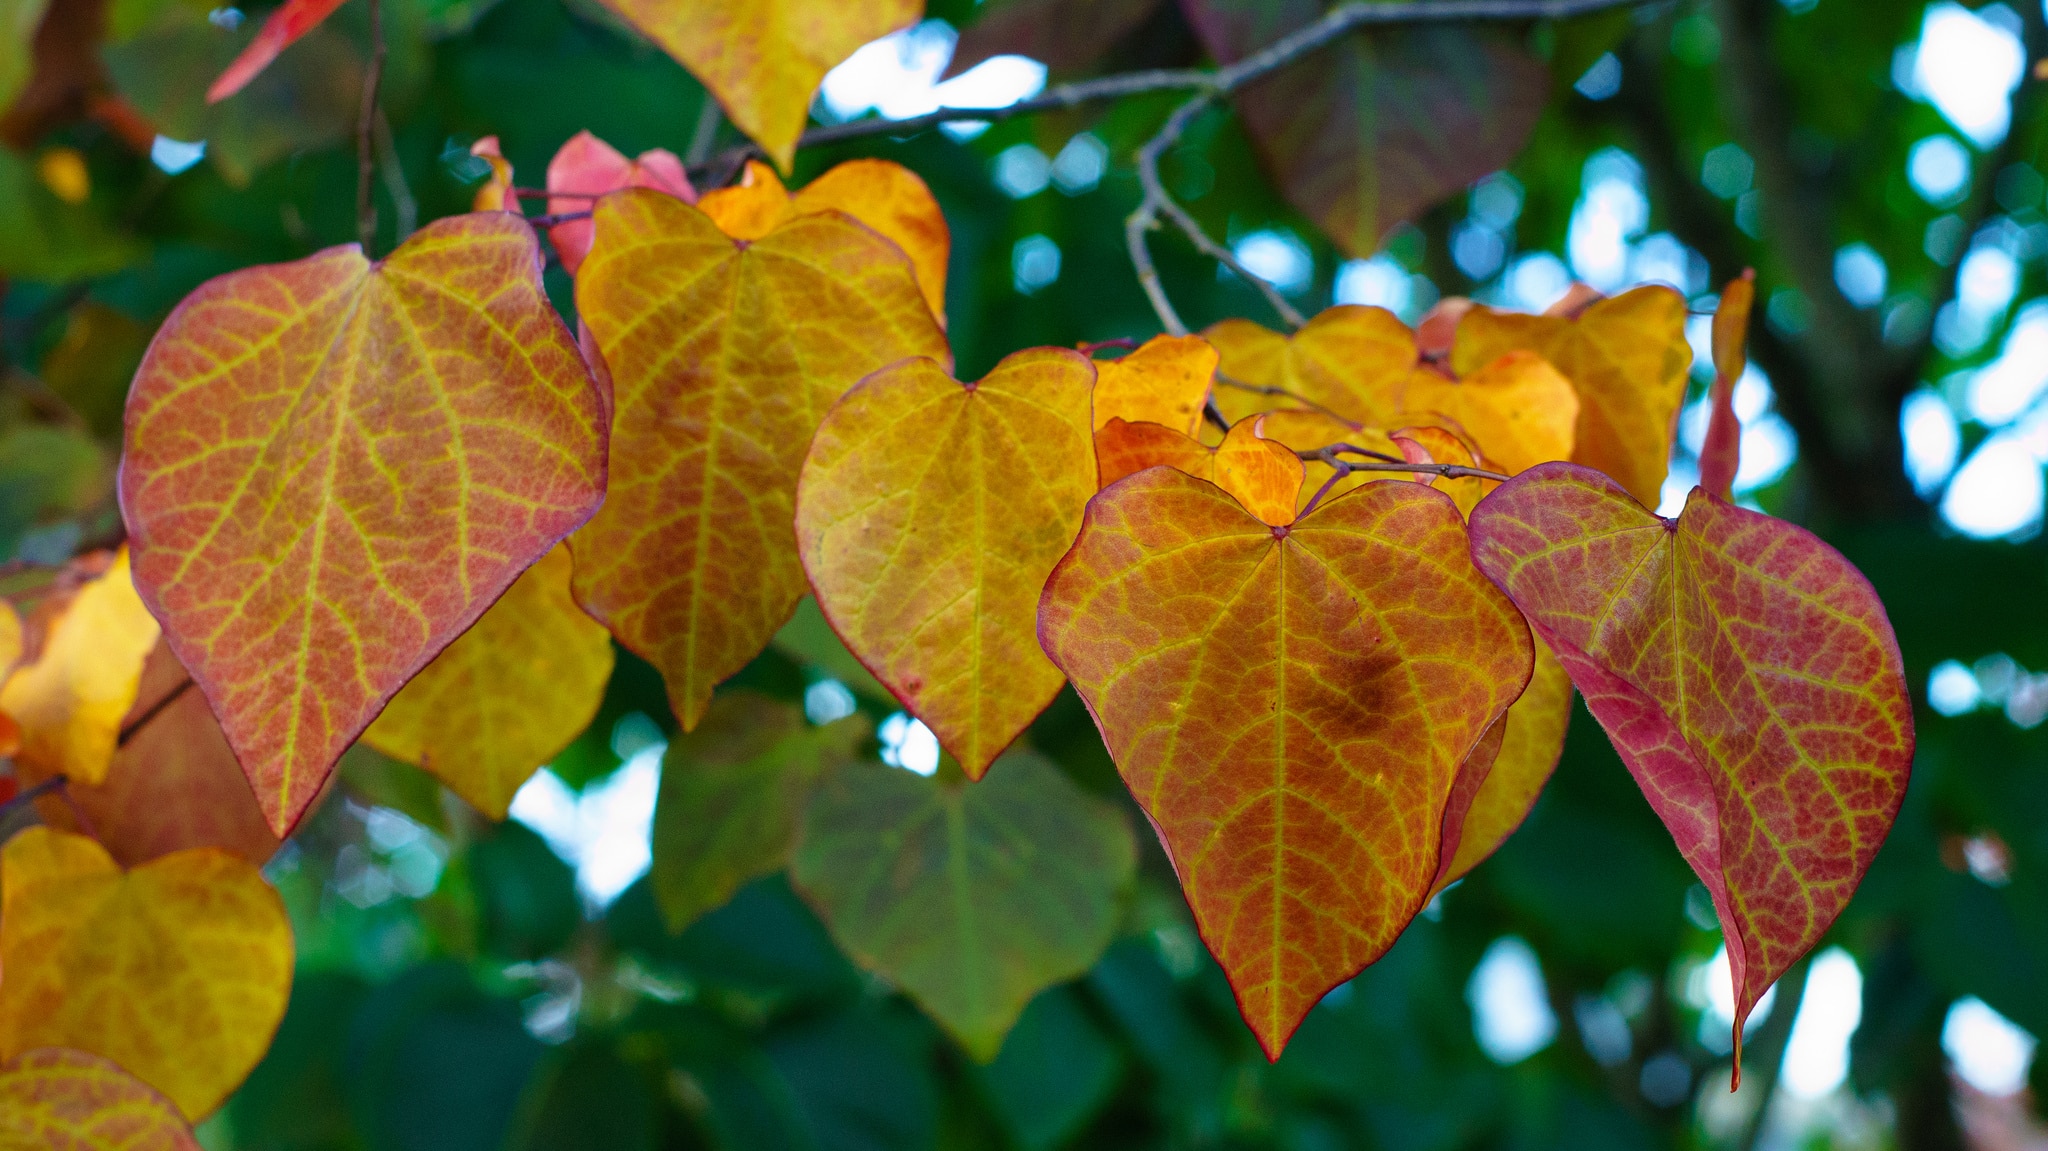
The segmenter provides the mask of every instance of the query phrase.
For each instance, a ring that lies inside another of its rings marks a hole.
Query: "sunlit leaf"
[[[1572,684],[1561,663],[1544,642],[1536,640],[1534,669],[1528,686],[1507,712],[1502,742],[1478,792],[1464,816],[1454,857],[1439,877],[1439,888],[1462,877],[1493,853],[1524,820],[1549,779],[1561,755],[1571,713]]]
[[[221,847],[259,865],[271,859],[279,844],[202,693],[191,685],[189,676],[165,642],[160,640],[145,664],[135,704],[122,724],[134,734],[116,753],[104,780],[95,786],[69,781],[63,795],[45,795],[36,805],[44,823],[60,829],[92,834],[121,865],[132,867],[173,852],[195,847]],[[39,778],[33,771],[25,773],[32,782]]]
[[[1270,526],[1283,527],[1294,522],[1305,473],[1301,459],[1284,444],[1259,436],[1259,418],[1253,416],[1234,425],[1215,452],[1215,483],[1234,498],[1247,511]]]
[[[769,166],[749,161],[739,183],[704,194],[699,205],[731,238],[749,241],[763,237],[796,215],[833,211],[843,212],[892,241],[909,258],[927,304],[943,327],[946,275],[951,243],[949,230],[939,206],[920,176],[899,164],[879,159],[859,159],[838,164],[792,195]]]
[[[1093,397],[1093,426],[1099,430],[1112,419],[1165,426],[1192,438],[1201,426],[1204,406],[1218,362],[1218,352],[1200,337],[1159,335],[1120,359],[1096,361],[1097,381]]]
[[[821,609],[848,647],[976,778],[1056,695],[1064,679],[1039,648],[1036,635],[1037,600],[1045,579],[1071,544],[1096,483],[1089,418],[1094,369],[1077,351],[1047,348],[1014,353],[976,383],[961,384],[930,359],[907,360],[871,375],[841,398],[816,433],[798,488],[795,522],[799,550]]]
[[[603,352],[615,385],[611,486],[604,508],[574,540],[577,597],[627,645],[662,670],[676,715],[688,729],[700,718],[715,685],[753,659],[788,618],[807,587],[791,527],[798,472],[816,426],[845,390],[876,368],[916,354],[951,360],[944,340],[899,249],[837,212],[796,216],[757,241],[736,243],[695,207],[656,192],[632,188],[599,202],[595,245],[576,279],[578,310]]]
[[[1215,486],[1160,467],[1125,479],[1094,498],[1078,542],[1047,583],[1039,628],[1048,654],[1074,680],[1129,788],[1160,830],[1204,939],[1229,975],[1245,1020],[1273,1058],[1321,995],[1379,957],[1422,906],[1439,870],[1444,815],[1460,765],[1524,689],[1532,660],[1528,633],[1513,608],[1471,565],[1463,522],[1448,498],[1417,483],[1375,482],[1329,501],[1285,529],[1259,522]]]
[[[654,825],[652,879],[656,899],[671,931],[681,931],[705,912],[724,905],[743,884],[786,866],[795,844],[800,818],[815,784],[824,773],[852,759],[872,733],[872,723],[856,713],[819,728],[808,724],[800,707],[751,692],[735,691],[716,698],[697,729],[672,741],[665,754]]]
[[[0,687],[0,707],[22,730],[17,760],[28,771],[42,777],[63,774],[86,785],[102,782],[113,757],[122,720],[134,704],[145,659],[157,642],[161,630],[138,596],[125,549],[97,574],[50,606],[36,650]]]
[[[1891,825],[1905,788],[1913,746],[1911,705],[1893,632],[1869,583],[1835,551],[1801,528],[1726,504],[1696,488],[1678,520],[1664,520],[1646,511],[1609,477],[1571,464],[1546,464],[1502,486],[1472,517],[1475,561],[1513,600],[1552,647],[1711,895],[1726,938],[1735,989],[1735,1036],[1765,988],[1820,939],[1853,892]]]
[[[1224,415],[1234,423],[1251,414],[1274,409],[1318,405],[1356,423],[1385,428],[1398,417],[1402,386],[1419,361],[1413,334],[1394,314],[1380,308],[1341,304],[1318,314],[1290,338],[1241,318],[1222,321],[1202,333],[1221,356],[1215,398]],[[1286,395],[1263,395],[1232,383],[1282,389]]]
[[[45,1046],[27,1051],[0,1065],[0,1151],[200,1151],[200,1145],[174,1104],[111,1061],[80,1051]]]
[[[628,187],[649,187],[692,203],[698,198],[680,159],[666,149],[648,150],[631,160],[586,130],[567,140],[550,161],[547,171],[547,187],[552,194],[548,202],[548,212],[557,215],[590,212],[601,195]],[[548,234],[565,270],[573,276],[588,252],[594,237],[594,225],[589,218],[565,220],[550,227]]]
[[[785,172],[789,169],[814,96],[826,72],[868,42],[915,22],[924,10],[922,0],[764,0],[737,4],[727,0],[607,0],[611,7],[690,70],[716,96],[733,123],[754,140]]]
[[[1451,362],[1458,375],[1470,377],[1512,350],[1534,351],[1555,366],[1574,386],[1580,399],[1572,460],[1612,475],[1638,501],[1654,507],[1659,501],[1692,355],[1684,333],[1687,300],[1672,288],[1652,284],[1591,304],[1575,317],[1527,315],[1474,306],[1459,322]]]
[[[1082,792],[1053,765],[1034,754],[1019,751],[997,761],[981,782],[925,777],[875,764],[851,764],[830,776],[811,800],[791,878],[818,910],[841,946],[858,962],[897,983],[979,1061],[989,1061],[1034,993],[1088,969],[1110,941],[1120,905],[1136,869],[1136,842],[1124,817],[1111,804]]]
[[[1538,463],[1571,458],[1580,403],[1569,381],[1537,353],[1523,351],[1510,353],[1479,367],[1464,379],[1454,380],[1431,371],[1418,371],[1408,376],[1400,401],[1410,423],[1427,414],[1447,417],[1476,444],[1487,467],[1512,475]]]
[[[1442,464],[1474,468],[1480,464],[1470,446],[1448,429],[1436,426],[1397,428],[1389,437],[1401,451],[1407,463]],[[1451,496],[1461,515],[1468,518],[1479,500],[1497,485],[1494,481],[1473,477],[1455,477],[1416,473],[1411,478],[1431,485]]]
[[[252,863],[215,848],[183,850],[124,873],[99,845],[85,837],[34,826],[14,836],[0,855],[0,1057],[13,1058],[37,1047],[70,1047],[110,1059],[172,1100],[188,1119],[198,1119],[213,1111],[259,1061],[283,1015],[292,978],[293,940],[283,904]]]
[[[1171,466],[1202,479],[1214,480],[1215,451],[1190,435],[1155,423],[1131,422],[1113,416],[1094,433],[1098,487],[1106,487],[1124,477],[1154,466]]]
[[[558,545],[523,574],[476,622],[399,691],[362,737],[385,755],[426,769],[487,816],[503,820],[519,786],[588,727],[600,705],[615,661],[609,633],[574,602],[570,591],[572,563],[566,547]]]
[[[1356,33],[1235,93],[1235,105],[1287,199],[1353,256],[1370,256],[1393,227],[1508,162],[1519,152],[1546,103],[1548,71],[1508,34],[1467,26],[1427,24]],[[1238,61],[1322,16],[1321,0],[1182,0],[1182,9],[1212,55],[1226,63]]]
[[[529,227],[507,213],[485,212],[433,222],[376,265],[348,245],[294,263],[253,268],[210,280],[164,322],[130,394],[121,494],[141,591],[216,712],[275,830],[296,825],[339,757],[400,687],[464,630],[532,563],[589,516],[604,495],[603,405],[571,337],[540,290],[538,246]]]

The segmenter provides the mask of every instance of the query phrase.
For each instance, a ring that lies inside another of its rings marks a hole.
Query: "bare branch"
[[[1144,194],[1140,204],[1126,219],[1126,241],[1140,282],[1166,331],[1175,336],[1186,336],[1189,330],[1174,309],[1163,288],[1146,244],[1145,234],[1157,226],[1159,213],[1170,199],[1158,175],[1158,157],[1177,141],[1189,123],[1209,106],[1214,94],[1203,91],[1174,110],[1157,133],[1140,146],[1136,155],[1137,167]]]
[[[375,121],[375,137],[385,189],[393,203],[395,216],[395,242],[402,243],[417,227],[418,206],[407,183],[388,118],[379,106]]]
[[[998,108],[943,108],[924,115],[897,120],[874,118],[815,128],[802,134],[798,147],[812,147],[878,135],[908,137],[949,122],[994,121],[1160,91],[1200,91],[1211,95],[1226,94],[1317,50],[1353,31],[1371,26],[1492,21],[1523,21],[1565,19],[1618,7],[1639,6],[1652,0],[1354,0],[1331,10],[1320,19],[1229,66],[1218,69],[1152,69],[1053,86],[1037,97]],[[748,142],[690,168],[736,170],[747,157],[761,154],[756,146]]]

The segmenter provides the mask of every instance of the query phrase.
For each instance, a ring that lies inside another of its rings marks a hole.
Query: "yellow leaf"
[[[1073,541],[1097,481],[1090,432],[1091,363],[1076,351],[1044,348],[1013,353],[979,382],[962,385],[929,358],[906,361],[874,373],[846,394],[818,429],[799,484],[795,520],[798,545],[821,609],[848,647],[976,778],[1054,698],[1065,679],[1039,648],[1036,607],[1046,578]]]
[[[570,592],[572,565],[567,548],[559,545],[521,576],[497,603],[399,692],[362,738],[387,756],[427,769],[484,814],[502,821],[519,786],[588,727],[600,704],[614,663],[610,634],[575,603]]]
[[[1451,361],[1459,376],[1470,376],[1512,350],[1529,350],[1541,355],[1573,383],[1580,402],[1571,461],[1604,471],[1646,507],[1658,505],[1692,356],[1684,332],[1687,300],[1672,288],[1650,285],[1592,303],[1574,317],[1499,312],[1475,306],[1458,325]]]
[[[1519,350],[1499,357],[1462,380],[1452,380],[1429,370],[1412,373],[1403,395],[1403,406],[1411,414],[1435,414],[1450,418],[1471,437],[1488,467],[1511,475],[1539,463],[1571,458],[1580,403],[1570,381],[1538,354]]]
[[[168,855],[125,873],[93,839],[34,826],[15,836],[0,852],[0,1056],[11,1059],[34,1047],[70,1047],[110,1059],[172,1100],[192,1120],[212,1112],[260,1060],[283,1016],[292,979],[293,941],[284,906],[253,864],[221,849],[197,848]]]
[[[1401,388],[1419,361],[1413,333],[1392,313],[1377,307],[1339,305],[1318,314],[1290,338],[1243,319],[1221,321],[1203,333],[1220,354],[1217,404],[1233,424],[1247,415],[1272,409],[1320,406],[1356,423],[1390,427],[1397,415]],[[1285,395],[1259,394],[1240,385],[1281,389]]]
[[[1231,495],[1247,511],[1271,527],[1284,527],[1294,522],[1305,473],[1301,459],[1284,445],[1258,435],[1258,416],[1235,423],[1215,452],[1215,483]]]
[[[86,785],[102,782],[115,751],[121,722],[134,703],[144,663],[161,631],[137,594],[130,573],[128,554],[124,548],[102,575],[83,585],[51,621],[36,658],[15,670],[0,689],[0,709],[21,726],[20,762],[42,776],[63,774]]]
[[[1204,406],[1219,359],[1216,350],[1200,337],[1158,335],[1121,359],[1096,361],[1097,380],[1093,400],[1093,424],[1098,431],[1112,419],[1161,425],[1191,437],[1200,429]]]
[[[1277,410],[1261,415],[1260,434],[1298,452],[1313,452],[1342,443],[1379,454],[1389,460],[1403,459],[1401,450],[1383,430],[1353,425],[1320,412],[1304,410]],[[1320,460],[1306,460],[1298,505],[1304,505],[1322,491],[1324,501],[1369,482],[1385,480],[1427,480],[1431,477],[1402,473],[1352,472],[1323,492],[1335,469]],[[1356,462],[1364,458],[1351,453],[1343,458]]]
[[[1506,714],[1504,739],[1484,782],[1465,816],[1454,858],[1439,877],[1438,890],[1468,873],[1497,849],[1521,825],[1550,777],[1560,757],[1572,709],[1572,682],[1557,657],[1541,639],[1534,637],[1535,661],[1530,683]]]
[[[894,243],[909,259],[928,306],[943,327],[946,268],[950,253],[950,233],[940,208],[922,179],[909,169],[887,160],[863,159],[838,164],[791,196],[770,167],[751,160],[738,184],[702,195],[697,205],[733,239],[752,241],[763,237],[793,216],[840,210]]]
[[[923,0],[607,0],[611,7],[682,64],[717,97],[732,122],[758,143],[783,171],[788,171],[815,94],[825,74],[864,44],[913,23],[923,12]]]
[[[23,628],[20,616],[11,603],[0,599],[0,683],[4,683],[6,677],[19,661],[23,653]]]
[[[662,670],[677,717],[693,729],[716,684],[751,661],[790,617],[807,586],[790,525],[797,481],[807,447],[826,411],[863,375],[918,354],[950,361],[947,345],[901,251],[871,230],[840,214],[798,215],[752,243],[736,243],[697,208],[655,191],[631,189],[607,196],[596,209],[596,241],[576,280],[577,307],[603,354],[616,388],[609,491],[601,511],[571,539],[577,599],[629,647]]]

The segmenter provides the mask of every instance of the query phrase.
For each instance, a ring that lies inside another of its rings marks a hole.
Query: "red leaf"
[[[1513,478],[1479,506],[1470,520],[1474,559],[1554,650],[1711,895],[1725,933],[1735,987],[1737,1048],[1745,1018],[1769,985],[1822,937],[1850,897],[1887,834],[1905,790],[1913,747],[1912,712],[1895,637],[1872,586],[1842,556],[1802,528],[1730,505],[1696,487],[1679,519],[1667,521],[1646,511],[1610,477],[1583,466],[1550,462]]]
[[[1744,345],[1755,293],[1753,268],[1726,286],[1713,319],[1711,344],[1716,373],[1710,395],[1710,420],[1700,454],[1700,487],[1723,500],[1732,499],[1732,486],[1739,469],[1741,428],[1732,404],[1732,389],[1746,368]]]
[[[258,34],[229,65],[207,90],[208,103],[217,103],[237,93],[266,68],[284,49],[319,25],[341,6],[344,0],[288,0],[271,14]]]
[[[650,149],[631,161],[614,147],[585,130],[565,142],[548,164],[546,183],[551,194],[548,210],[550,214],[591,213],[602,195],[628,187],[649,187],[694,204],[698,197],[679,158],[665,149]],[[573,276],[588,253],[594,238],[594,221],[589,217],[564,221],[549,228],[549,238],[560,256],[564,270]]]

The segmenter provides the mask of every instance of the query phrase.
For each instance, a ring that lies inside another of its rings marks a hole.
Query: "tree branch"
[[[799,138],[800,149],[878,135],[906,137],[946,123],[966,121],[998,121],[1040,112],[1068,110],[1086,104],[1161,91],[1198,91],[1211,95],[1226,94],[1334,42],[1350,32],[1373,26],[1492,21],[1524,21],[1565,19],[1614,8],[1640,5],[1654,0],[1352,0],[1330,10],[1324,16],[1231,65],[1217,69],[1152,69],[1057,85],[1038,96],[998,108],[942,108],[928,114],[900,119],[871,118],[811,129]],[[715,172],[726,165],[733,171],[749,157],[761,155],[758,147],[748,142],[691,168]]]
[[[117,738],[117,748],[127,746],[136,735],[178,700],[194,686],[195,682],[189,675],[134,719],[120,728]]]
[[[357,216],[359,241],[365,256],[372,256],[377,224],[375,207],[372,197],[372,177],[376,162],[373,139],[378,115],[377,97],[386,51],[383,29],[381,0],[368,0],[371,47],[370,61],[364,76],[359,113],[357,137],[358,153]]]

